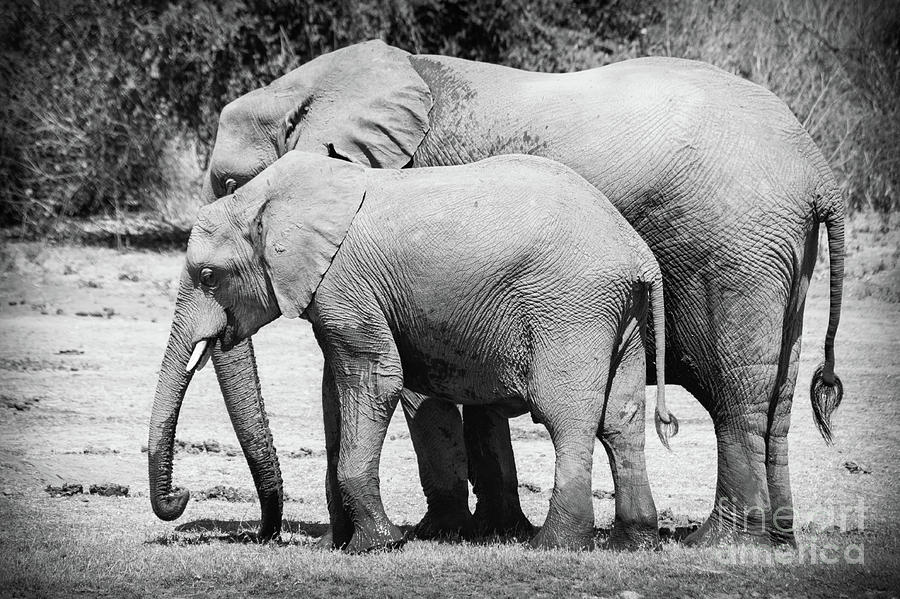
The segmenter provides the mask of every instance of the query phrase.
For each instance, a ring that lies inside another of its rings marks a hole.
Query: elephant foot
[[[408,538],[424,540],[440,539],[447,540],[458,540],[471,537],[474,526],[472,514],[467,509],[444,512],[429,509],[423,518],[413,529]]]
[[[758,547],[772,547],[772,542],[768,533],[764,531],[758,532],[752,532],[745,529],[727,525],[714,513],[696,530],[686,537],[683,542],[686,546],[695,547],[713,547],[725,545],[742,545]]]
[[[277,493],[264,493],[260,494],[261,518],[259,529],[257,535],[258,542],[264,542],[279,539],[282,527],[283,507],[283,495],[280,488]]]
[[[608,549],[619,551],[630,551],[654,549],[658,548],[661,544],[658,527],[654,525],[646,526],[626,526],[616,522],[610,534],[608,545]]]
[[[489,513],[485,510],[476,509],[471,530],[471,538],[478,538],[491,537],[495,536],[514,539],[523,541],[531,538],[535,531],[535,528],[520,509],[504,514]]]
[[[344,549],[350,542],[353,536],[354,528],[351,522],[343,521],[339,524],[337,535],[335,532],[335,527],[333,523],[328,527],[326,531],[314,544],[314,548],[325,550],[337,550]]]
[[[793,507],[789,506],[778,508],[773,510],[773,517],[770,524],[769,533],[770,539],[773,545],[780,548],[787,548],[798,549],[797,543],[794,531],[793,512]]]
[[[775,526],[769,533],[770,540],[773,545],[780,548],[791,548],[797,551],[798,547],[795,535],[791,527],[785,528]]]
[[[337,549],[334,545],[333,535],[333,531],[330,526],[327,531],[315,542],[314,547],[317,549],[328,550]]]
[[[254,535],[256,539],[256,542],[264,543],[270,541],[277,540],[280,538],[281,530],[281,524],[280,520],[275,524],[264,522],[261,524],[259,529]]]
[[[368,528],[357,527],[350,541],[345,547],[345,551],[349,553],[364,553],[381,550],[387,551],[399,548],[405,543],[405,538],[398,527],[391,523],[386,525]]]
[[[278,542],[280,539],[280,530],[273,534],[269,533],[265,534],[247,530],[246,530],[231,534],[230,538],[235,542],[254,544],[263,544],[271,542]]]
[[[590,533],[575,534],[556,530],[549,526],[545,525],[532,539],[530,543],[533,548],[540,549],[564,549],[580,551],[590,550],[594,550],[594,540],[592,532]]]

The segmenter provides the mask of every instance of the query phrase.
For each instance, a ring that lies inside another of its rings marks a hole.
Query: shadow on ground
[[[197,545],[215,543],[242,543],[249,544],[269,542],[260,540],[256,533],[261,522],[257,520],[233,520],[199,519],[177,526],[173,532],[147,541],[148,544],[165,545]],[[281,545],[312,545],[328,531],[329,525],[325,523],[283,520],[281,538],[273,542]],[[498,535],[470,539],[464,539],[458,535],[450,538],[434,539],[438,542],[456,544],[466,542],[478,544],[527,542],[526,538],[515,535],[502,536]],[[695,523],[687,526],[667,527],[661,528],[659,532],[661,541],[680,542],[699,527]],[[598,548],[606,545],[612,528],[595,528],[595,535]],[[399,527],[407,540],[414,539],[412,525],[403,525]],[[538,531],[540,527],[535,527],[534,532]]]
[[[260,539],[256,532],[260,525],[260,520],[233,520],[199,519],[176,526],[174,532],[147,541],[148,544],[169,545],[195,545],[215,543],[240,543],[251,544],[269,542]],[[281,538],[273,542],[282,545],[311,545],[328,531],[329,526],[324,523],[283,520]]]

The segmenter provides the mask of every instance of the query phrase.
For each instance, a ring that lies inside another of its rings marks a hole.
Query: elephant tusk
[[[196,367],[195,371],[199,371],[203,369],[206,365],[211,357],[212,351],[212,346],[208,345],[205,352],[203,354]]]
[[[209,358],[205,355],[208,343],[208,339],[203,339],[196,344],[184,370],[189,373],[193,371],[195,367],[200,363],[198,370],[204,366],[207,360],[203,357]]]

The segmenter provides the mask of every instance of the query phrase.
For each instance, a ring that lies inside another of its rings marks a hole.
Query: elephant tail
[[[656,405],[654,418],[656,431],[662,443],[666,448],[670,450],[669,438],[678,434],[679,427],[678,420],[667,408],[665,394],[665,318],[662,276],[657,262],[653,258],[646,281],[649,287],[650,305],[653,320],[657,387]]]
[[[843,386],[839,377],[835,374],[834,341],[840,318],[844,272],[844,208],[843,199],[836,187],[832,187],[831,193],[827,194],[829,201],[817,211],[819,216],[818,220],[825,223],[828,241],[830,270],[829,275],[830,290],[828,323],[824,346],[824,362],[817,367],[812,377],[810,388],[810,396],[815,424],[827,444],[832,444],[833,438],[830,418],[832,413],[841,403],[843,396]]]

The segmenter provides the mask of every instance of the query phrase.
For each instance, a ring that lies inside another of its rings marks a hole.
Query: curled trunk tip
[[[189,500],[190,494],[187,489],[174,488],[169,494],[159,494],[155,493],[151,494],[151,501],[154,512],[159,518],[165,521],[171,521],[180,517],[183,513]]]

